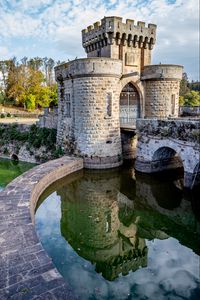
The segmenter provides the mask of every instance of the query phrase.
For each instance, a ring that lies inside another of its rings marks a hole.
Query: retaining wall
[[[10,183],[3,192],[0,193],[0,271],[0,299],[69,299],[76,299],[75,295],[68,284],[64,280],[53,264],[51,260],[43,248],[36,234],[34,223],[34,217],[35,209],[38,199],[41,194],[50,184],[59,179],[83,168],[83,160],[67,157],[63,157],[46,163],[36,167],[20,176]]]

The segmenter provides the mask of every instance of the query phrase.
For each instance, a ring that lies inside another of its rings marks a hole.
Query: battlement
[[[114,44],[119,45],[123,45],[132,46],[136,48],[146,48],[153,49],[156,39],[156,30],[157,26],[153,24],[148,24],[146,28],[145,22],[138,21],[136,25],[134,21],[128,18],[124,24],[121,17],[116,17],[112,16],[110,17],[104,17],[100,22],[96,22],[92,25],[88,26],[87,29],[82,29],[82,44],[85,49],[87,53],[94,51],[99,48]]]

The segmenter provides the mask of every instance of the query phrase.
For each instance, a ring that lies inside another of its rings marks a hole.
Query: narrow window
[[[106,115],[110,117],[112,114],[112,94],[111,93],[107,93],[106,96],[106,100],[105,98],[106,102]]]
[[[172,94],[171,97],[171,112],[173,116],[175,113],[175,94]]]
[[[122,60],[123,60],[123,46],[121,43],[119,46],[119,59]]]
[[[70,94],[68,93],[66,94],[65,95],[65,114],[67,117],[71,117],[71,105]]]

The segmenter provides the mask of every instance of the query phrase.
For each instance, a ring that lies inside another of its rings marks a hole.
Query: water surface
[[[0,158],[0,191],[4,189],[6,185],[10,182],[15,178],[25,172],[31,168],[35,166],[35,164],[25,162],[17,161],[6,159]]]
[[[171,173],[155,176],[143,176],[135,173],[133,167],[126,166],[122,168],[110,171],[81,171],[73,174],[55,183],[47,189],[40,199],[36,213],[36,227],[38,235],[44,247],[52,258],[57,268],[81,299],[181,299],[200,299],[200,205],[198,201],[198,192],[188,193],[183,191],[183,180],[180,174]]]

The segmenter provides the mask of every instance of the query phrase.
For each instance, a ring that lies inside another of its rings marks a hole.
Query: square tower
[[[156,25],[152,24],[148,24],[148,27],[146,27],[144,22],[139,22],[135,25],[133,20],[127,19],[124,24],[121,17],[113,17],[104,17],[101,22],[97,22],[92,25],[87,27],[87,29],[82,30],[82,44],[87,54],[87,57],[105,57],[122,60],[123,64],[123,73],[129,73],[137,71],[137,72],[141,73],[145,65],[151,64],[151,50],[152,50],[156,40]]]

